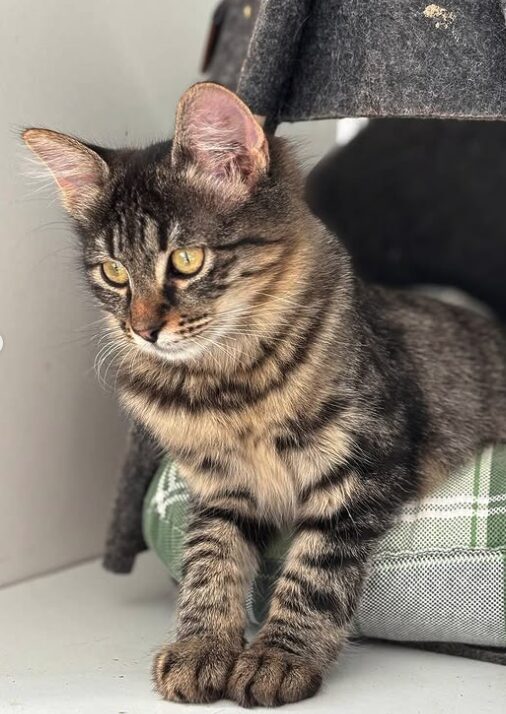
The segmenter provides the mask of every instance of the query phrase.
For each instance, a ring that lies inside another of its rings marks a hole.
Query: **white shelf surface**
[[[173,704],[158,700],[151,688],[149,673],[152,653],[170,636],[175,612],[176,588],[170,583],[165,570],[151,553],[139,557],[134,573],[124,578],[104,572],[96,561],[0,590],[0,714],[197,714],[215,714],[242,710],[231,702],[225,701],[206,706]],[[282,712],[364,714],[372,711],[376,714],[505,714],[506,670],[501,666],[381,644],[352,646],[328,678],[321,692],[312,700],[283,708]]]

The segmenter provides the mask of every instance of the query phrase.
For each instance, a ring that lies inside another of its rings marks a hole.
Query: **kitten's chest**
[[[242,412],[240,417],[235,415],[193,414],[187,412],[166,410],[162,413],[144,413],[145,420],[169,454],[173,455],[191,490],[204,499],[209,499],[225,485],[229,489],[247,489],[255,501],[259,512],[287,520],[294,514],[298,488],[296,473],[287,460],[277,452],[275,436],[277,432],[275,414],[268,418],[265,413]]]
[[[226,489],[246,491],[253,497],[258,513],[285,522],[290,521],[296,513],[299,495],[332,464],[339,463],[347,453],[348,441],[346,434],[337,425],[328,428],[308,447],[280,448],[279,437],[292,416],[289,399],[274,399],[260,403],[251,408],[243,408],[235,411],[195,410],[167,407],[161,408],[140,398],[137,402],[131,401],[127,404],[156,437],[165,450],[174,458],[191,490],[204,500],[212,501],[214,495]]]
[[[229,489],[247,489],[255,501],[258,512],[285,521],[293,515],[297,498],[297,490],[296,475],[285,460],[278,454],[273,436],[274,430],[272,425],[265,424],[261,427],[256,424],[242,421],[241,428],[235,428],[231,424],[224,434],[218,429],[214,439],[209,440],[209,431],[202,440],[194,445],[205,462],[205,454],[214,455],[224,466],[224,470],[216,469],[202,470],[201,464],[181,464],[182,471],[192,489],[206,496],[215,489],[220,490],[225,480]]]

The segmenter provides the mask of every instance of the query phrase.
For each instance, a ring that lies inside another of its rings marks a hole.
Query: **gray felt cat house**
[[[214,17],[205,59],[205,72],[212,79],[236,90],[256,114],[266,117],[266,127],[272,131],[279,123],[349,116],[423,118],[426,122],[422,131],[435,123],[431,119],[504,119],[506,115],[506,0],[455,0],[438,3],[415,0],[227,0],[219,5]],[[121,475],[104,558],[105,567],[115,572],[129,573],[138,553],[146,547],[141,524],[144,499],[162,456],[157,446],[145,432],[133,424],[125,465]],[[482,122],[476,122],[476,128],[486,132]],[[506,138],[501,122],[501,140]]]

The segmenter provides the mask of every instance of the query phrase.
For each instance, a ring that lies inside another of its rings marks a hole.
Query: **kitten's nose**
[[[146,327],[137,327],[132,324],[132,330],[141,337],[145,340],[151,343],[156,343],[159,333],[163,326],[164,322],[160,322],[155,325],[151,325]]]
[[[130,309],[130,323],[132,330],[146,341],[152,343],[156,343],[159,334],[165,323],[165,317],[162,307],[155,297],[137,297],[132,299],[132,303]]]

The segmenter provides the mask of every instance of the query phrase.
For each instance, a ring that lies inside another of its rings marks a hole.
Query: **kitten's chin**
[[[202,356],[205,351],[205,347],[194,343],[186,344],[184,347],[172,344],[151,344],[147,343],[141,344],[137,343],[137,347],[144,353],[149,355],[153,358],[163,361],[174,363],[180,363],[192,360]]]

